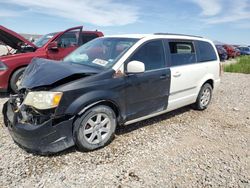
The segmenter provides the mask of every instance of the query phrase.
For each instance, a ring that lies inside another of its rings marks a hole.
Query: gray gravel
[[[0,126],[0,187],[82,187],[220,187],[250,187],[250,75],[224,73],[221,86],[214,96],[212,103],[206,111],[195,111],[188,107],[132,125],[119,128],[115,140],[108,146],[97,151],[85,153],[78,152],[73,148],[55,156],[47,157],[38,156],[27,153],[14,144],[5,127]],[[3,97],[0,101],[0,106],[7,99]],[[2,124],[2,117],[0,123]]]

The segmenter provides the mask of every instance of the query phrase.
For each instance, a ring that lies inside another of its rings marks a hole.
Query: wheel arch
[[[97,101],[92,103],[84,107],[77,115],[81,115],[85,113],[83,112],[85,112],[91,108],[96,107],[94,106],[102,105],[110,107],[115,113],[116,117],[118,118],[120,114],[120,110],[118,106],[114,101],[108,100],[99,100]]]
[[[206,80],[208,81],[205,81],[203,85],[207,83],[211,85],[212,89],[214,89],[214,80],[210,79]]]
[[[209,83],[212,87],[213,89],[214,87],[215,80],[213,75],[211,74],[207,75],[200,81],[200,82],[198,86],[199,86],[198,89],[199,91],[203,85],[207,83]]]
[[[26,65],[22,65],[15,68],[11,73],[8,79],[8,90],[12,89],[10,87],[10,82],[13,75],[16,71],[22,68],[24,68],[28,66],[28,64]]]

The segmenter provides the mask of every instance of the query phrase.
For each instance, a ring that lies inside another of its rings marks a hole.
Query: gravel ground
[[[205,112],[195,111],[188,107],[148,120],[118,129],[116,139],[108,146],[95,152],[81,153],[73,148],[54,156],[44,157],[28,154],[13,143],[5,127],[0,126],[0,187],[82,187],[220,187],[250,187],[250,75],[224,73],[221,86],[214,96],[211,104]],[[0,100],[0,109],[6,99],[3,96]],[[2,117],[0,123],[2,124]]]

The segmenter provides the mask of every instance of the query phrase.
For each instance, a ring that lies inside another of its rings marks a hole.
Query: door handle
[[[160,76],[160,79],[165,79],[169,77],[167,74],[164,74]]]
[[[172,75],[175,77],[180,77],[181,75],[181,73],[180,72],[176,72]]]

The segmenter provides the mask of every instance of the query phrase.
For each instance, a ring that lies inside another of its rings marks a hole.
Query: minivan
[[[12,137],[17,144],[29,151],[41,154],[55,153],[75,145],[82,151],[91,151],[105,146],[111,142],[114,136],[117,125],[127,125],[140,121],[192,104],[195,109],[200,110],[206,109],[211,101],[212,95],[220,83],[220,61],[214,44],[209,40],[200,37],[161,33],[163,34],[135,35],[125,35],[101,37],[93,40],[80,47],[69,55],[60,63],[51,60],[41,59],[34,59],[25,71],[16,95],[11,95],[3,109],[4,121]]]

